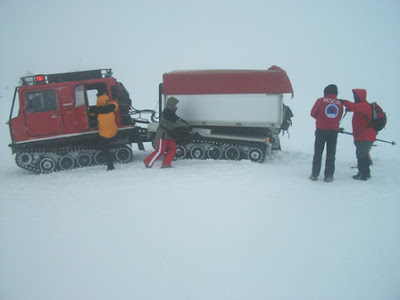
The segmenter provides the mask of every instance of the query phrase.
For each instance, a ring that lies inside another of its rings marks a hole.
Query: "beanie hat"
[[[179,102],[177,98],[173,97],[169,97],[167,101],[166,108],[171,109],[171,110],[175,108],[178,103]]]
[[[329,94],[339,95],[338,94],[338,89],[336,85],[332,84],[331,84],[326,87],[325,86],[324,92],[324,96],[328,95]]]
[[[101,88],[101,90],[99,89],[97,94],[95,95],[98,97],[102,95],[106,94],[106,90],[102,90]]]

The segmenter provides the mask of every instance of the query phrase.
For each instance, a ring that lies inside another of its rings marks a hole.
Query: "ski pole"
[[[380,139],[376,139],[376,141],[378,141],[391,144],[393,146],[397,144],[393,141],[392,142]]]
[[[396,142],[392,141],[392,142],[380,139],[376,139],[376,141],[385,142],[383,143],[388,143],[394,146],[395,144],[396,146]],[[349,135],[353,135],[353,134],[349,132],[342,130],[344,131],[340,131],[338,132],[344,134]]]
[[[340,133],[348,135],[354,135],[350,132],[348,132],[343,130],[339,130],[339,134]]]

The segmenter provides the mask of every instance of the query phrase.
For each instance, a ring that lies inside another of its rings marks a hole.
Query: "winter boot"
[[[360,172],[353,176],[353,179],[358,180],[367,181],[368,179],[368,177],[367,176],[362,174]]]
[[[318,180],[318,176],[316,176],[312,175],[308,178],[313,181],[317,181]]]
[[[366,181],[369,177],[370,179],[370,163],[368,157],[363,157],[365,158],[358,158],[358,168],[359,172],[354,177],[353,175],[353,179]]]
[[[115,169],[114,166],[113,160],[111,152],[107,151],[104,151],[103,154],[103,156],[106,162],[107,166],[107,171],[113,170]]]
[[[333,176],[325,176],[324,181],[325,182],[332,182],[334,180]]]
[[[371,175],[369,174],[362,175],[359,171],[357,174],[353,176],[353,179],[360,180],[367,180],[371,178]]]
[[[115,170],[114,165],[112,161],[108,162],[107,163],[107,171],[114,170],[114,168]]]

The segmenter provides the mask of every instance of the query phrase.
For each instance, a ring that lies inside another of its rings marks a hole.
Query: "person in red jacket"
[[[314,149],[314,153],[312,167],[312,173],[310,177],[311,180],[316,181],[320,173],[322,156],[324,150],[325,144],[327,145],[325,166],[324,175],[324,182],[330,182],[334,180],[335,160],[337,140],[339,129],[339,125],[343,112],[343,105],[337,98],[338,92],[337,85],[331,84],[324,88],[324,97],[317,99],[311,111],[311,116],[316,119],[316,125]]]
[[[371,177],[370,170],[370,166],[369,153],[373,144],[376,139],[376,133],[375,129],[369,126],[369,120],[372,120],[373,110],[371,104],[367,100],[367,91],[364,89],[353,89],[354,103],[347,100],[342,100],[343,105],[350,111],[354,112],[352,122],[354,142],[356,147],[356,154],[358,166],[358,174],[352,177],[357,180],[363,180],[365,181]]]

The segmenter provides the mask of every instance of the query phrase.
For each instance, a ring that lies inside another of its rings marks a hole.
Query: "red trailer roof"
[[[291,83],[285,71],[277,66],[273,66],[267,70],[203,70],[175,71],[163,74],[163,95],[182,95],[205,94],[252,94],[256,93],[271,94],[276,94],[291,93],[293,98],[293,91]]]

